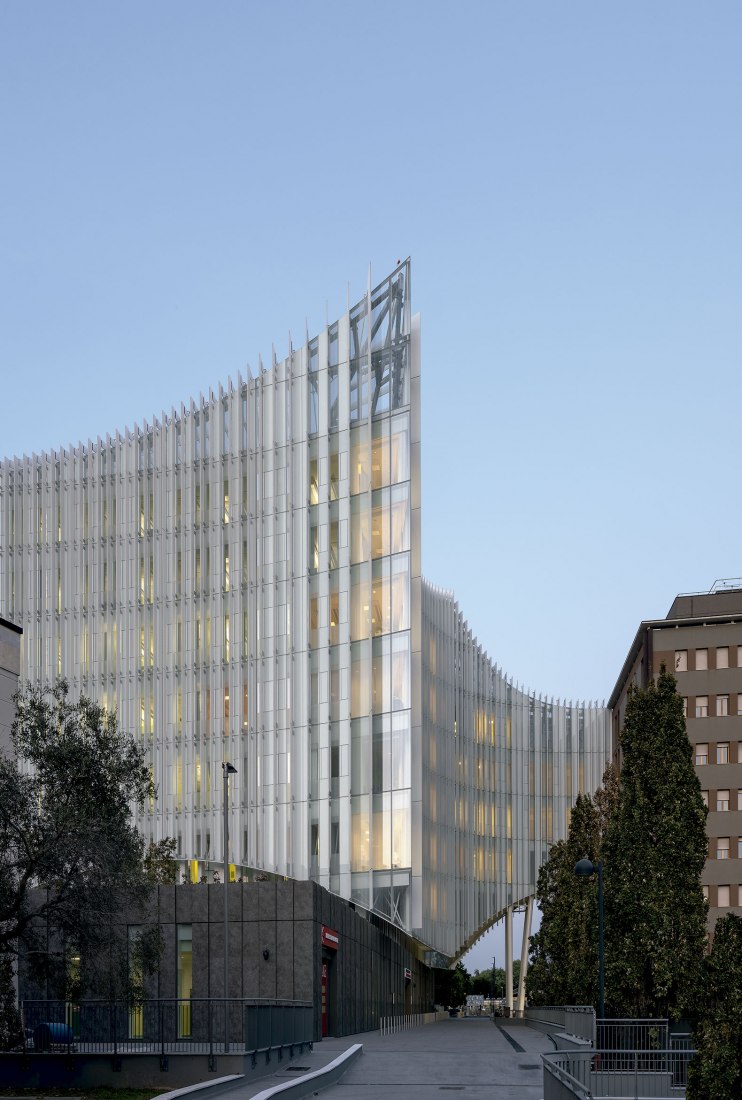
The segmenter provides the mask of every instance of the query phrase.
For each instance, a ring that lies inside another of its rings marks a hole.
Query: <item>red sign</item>
[[[322,945],[336,951],[339,945],[339,936],[336,931],[326,926],[322,925],[322,934],[321,939]]]
[[[408,968],[405,968],[404,972],[404,976],[405,980],[412,980],[412,970]]]

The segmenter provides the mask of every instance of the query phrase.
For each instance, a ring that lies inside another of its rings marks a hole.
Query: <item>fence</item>
[[[161,1058],[174,1053],[200,1054],[235,1053],[252,1054],[265,1053],[269,1061],[271,1051],[313,1044],[313,1007],[311,1002],[255,999],[159,999],[143,1001],[132,1006],[122,1002],[84,1001],[77,1003],[61,1001],[23,1001],[21,1008],[27,1048],[42,1051],[125,1054],[134,1053],[160,1053]]]
[[[380,1019],[379,1026],[380,1036],[386,1036],[402,1031],[432,1023],[436,1021],[438,1017],[437,1013],[433,1012],[422,1013],[382,1017]]]
[[[549,1025],[556,1027],[568,1034],[581,1038],[595,1045],[596,1041],[596,1027],[595,1012],[593,1006],[536,1006],[525,1009],[524,1016],[526,1020]]]
[[[687,1079],[687,1065],[695,1052],[691,1050],[665,1050],[640,1051],[606,1050],[571,1052],[563,1051],[542,1055],[544,1067],[544,1100],[565,1100],[572,1097],[589,1100],[594,1097],[609,1100],[653,1100],[657,1098],[682,1096]]]
[[[655,1018],[640,1019],[622,1018],[597,1019],[595,1047],[619,1051],[644,1051],[665,1050],[670,1047],[669,1023],[667,1019]]]

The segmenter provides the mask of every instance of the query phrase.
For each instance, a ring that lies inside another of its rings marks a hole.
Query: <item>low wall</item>
[[[0,1079],[4,1087],[41,1089],[64,1088],[124,1087],[172,1089],[201,1082],[215,1081],[230,1075],[241,1075],[247,1080],[260,1078],[275,1071],[279,1060],[278,1052],[274,1051],[268,1063],[264,1053],[257,1054],[254,1067],[250,1055],[219,1054],[210,1062],[208,1055],[170,1054],[161,1062],[158,1054],[124,1054],[114,1058],[111,1054],[11,1053],[0,1055]],[[231,1081],[224,1088],[233,1087]],[[300,1052],[296,1046],[295,1057]],[[285,1053],[284,1061],[290,1060]]]

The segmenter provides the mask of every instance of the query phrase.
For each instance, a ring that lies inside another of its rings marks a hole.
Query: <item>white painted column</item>
[[[506,995],[506,1004],[509,1016],[512,1016],[513,1010],[513,933],[512,920],[513,908],[511,905],[507,907],[505,915],[505,942],[506,960],[505,973]]]
[[[525,1005],[525,981],[528,967],[529,945],[531,930],[534,898],[532,896],[527,899],[527,903],[524,923],[521,953],[521,964],[519,980],[518,995],[517,1006],[519,1013],[523,1013]]]

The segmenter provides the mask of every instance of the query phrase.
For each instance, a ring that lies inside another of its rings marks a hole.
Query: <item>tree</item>
[[[699,1018],[694,1037],[698,1052],[689,1065],[687,1094],[688,1100],[737,1100],[742,1094],[742,917],[729,913],[716,922],[712,951],[704,961],[704,986],[700,1004]]]
[[[129,944],[115,944],[112,930],[123,911],[144,915],[153,885],[143,865],[144,843],[131,821],[130,808],[155,794],[143,747],[119,730],[115,715],[85,697],[70,703],[66,681],[59,680],[53,689],[27,686],[16,695],[16,716],[12,729],[16,758],[0,757],[0,958],[7,958],[20,949],[33,968],[56,984],[113,996],[126,995]],[[152,946],[144,933],[134,951],[140,960],[136,970],[152,963]],[[21,771],[20,758],[30,766]]]
[[[175,885],[178,880],[178,864],[175,858],[176,842],[173,837],[167,837],[158,842],[151,841],[144,855],[143,863],[146,876],[152,884]]]
[[[677,693],[675,678],[662,667],[658,679],[643,690],[633,689],[629,696],[620,740],[622,759],[618,805],[608,820],[603,844],[606,930],[606,996],[611,1015],[640,1017],[692,1015],[699,993],[706,932],[706,906],[701,887],[701,874],[707,853],[706,814],[686,732],[682,701]]]
[[[436,986],[435,995],[437,1003],[452,1006],[457,1006],[463,1003],[471,988],[471,977],[460,960],[454,968],[446,970],[436,970]]]
[[[554,844],[539,872],[537,887],[537,901],[542,913],[541,927],[531,938],[529,969],[526,975],[526,986],[529,1003],[544,1005],[596,1004],[598,999],[597,903],[594,885],[577,878],[574,873],[575,863],[584,856],[596,861],[600,856],[601,834],[601,813],[591,797],[579,795],[573,808],[567,838]]]

